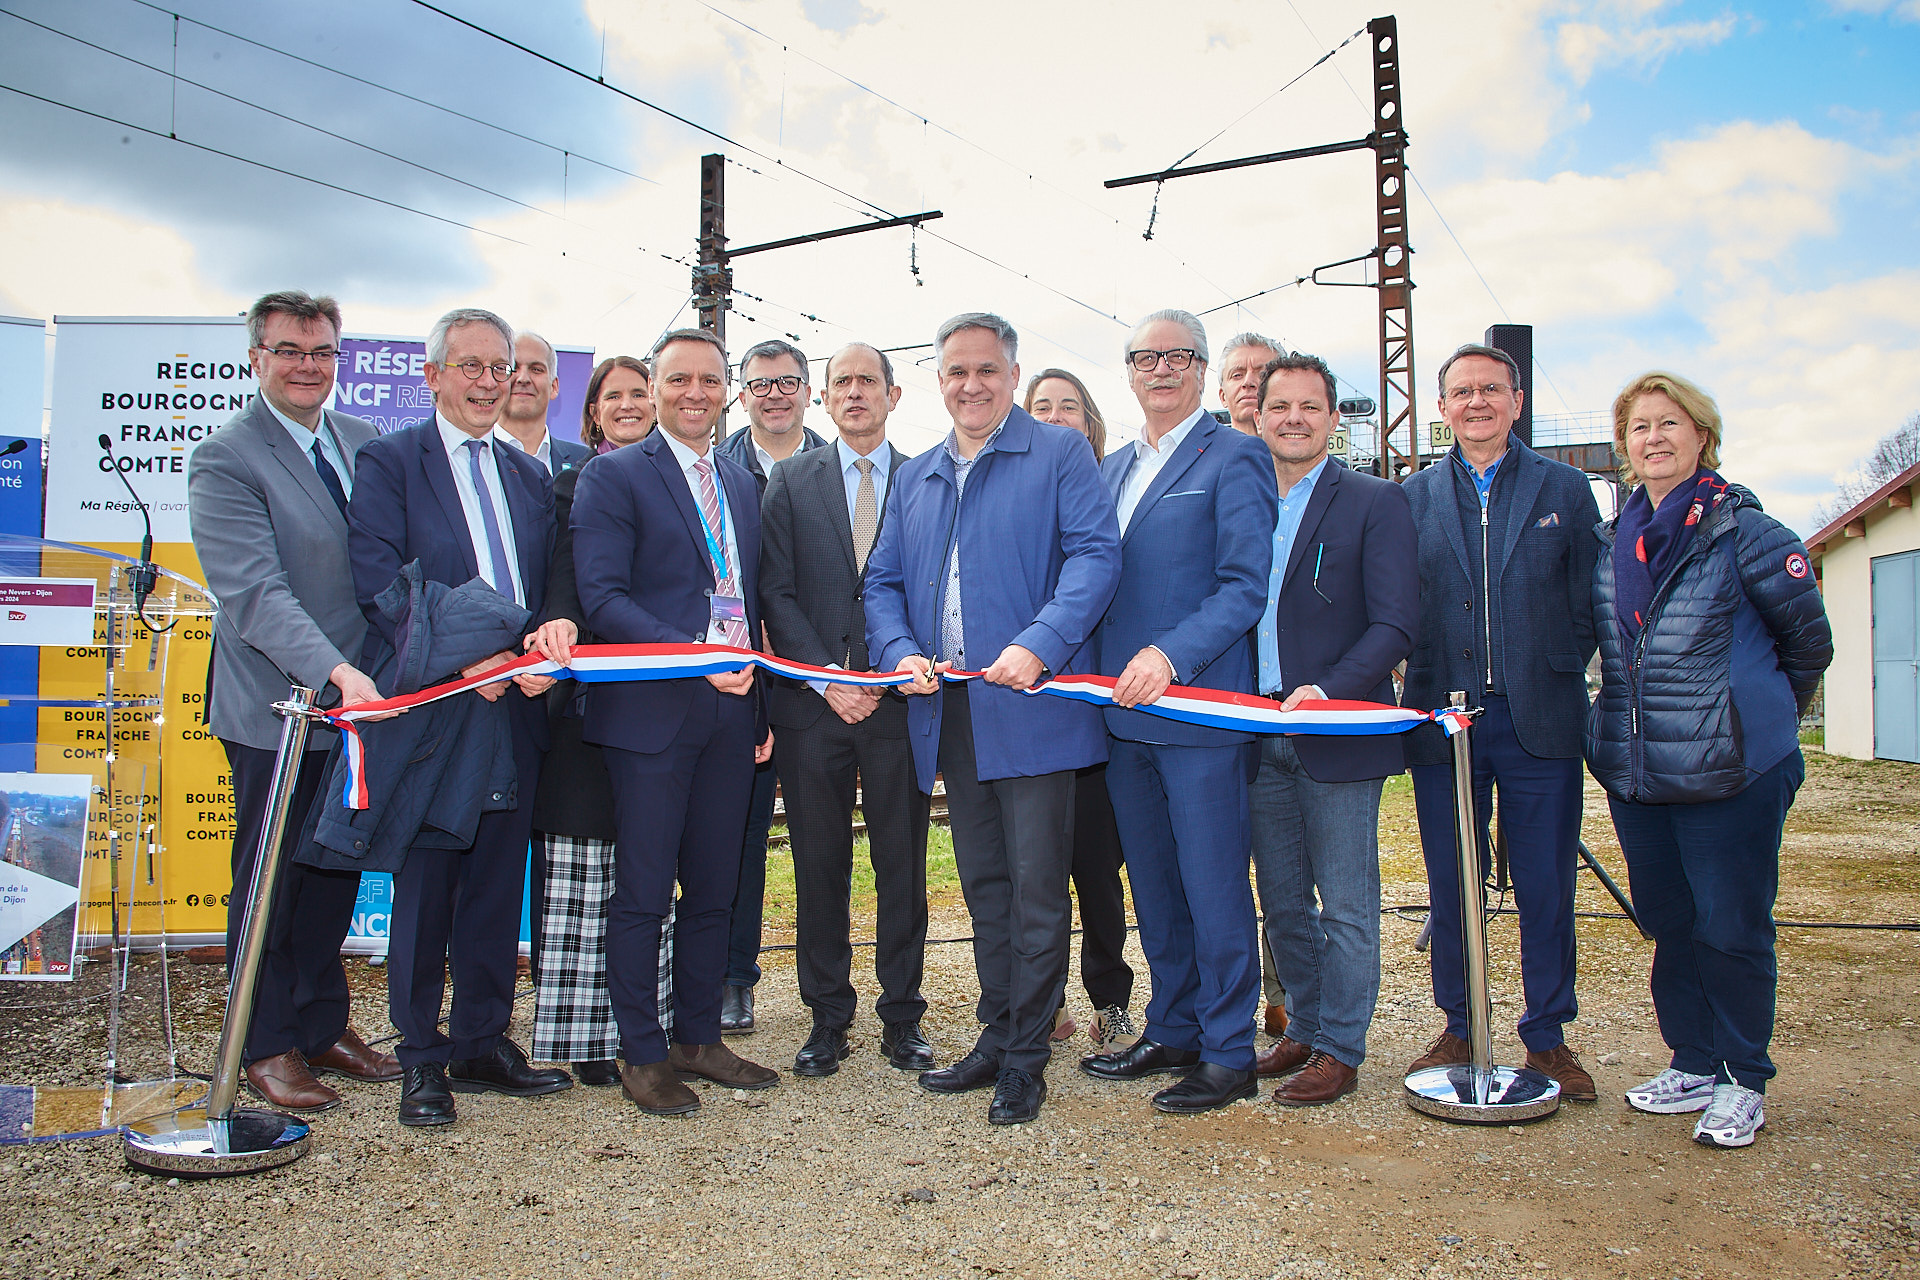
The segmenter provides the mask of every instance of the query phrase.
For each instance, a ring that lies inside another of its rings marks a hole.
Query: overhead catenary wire
[[[132,0],[132,2],[187,23],[275,55],[521,140],[655,186],[664,186],[659,180],[580,152],[576,149],[563,147],[439,103],[354,74],[338,67],[317,61],[193,17],[179,14],[151,0]]]
[[[645,107],[713,139],[757,157],[781,171],[792,174],[843,197],[857,201],[880,218],[895,218],[898,214],[833,183],[647,99],[601,77],[595,77],[560,60],[473,21],[442,8],[428,0],[411,0],[411,2],[471,31],[505,45],[558,70],[600,86],[621,97]],[[1017,277],[1116,324],[1126,324],[1118,316],[1008,264],[939,233],[927,230],[928,235],[971,257]]]

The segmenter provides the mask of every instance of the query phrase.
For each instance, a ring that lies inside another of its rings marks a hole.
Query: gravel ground
[[[703,1110],[687,1119],[641,1117],[613,1090],[576,1089],[540,1100],[460,1095],[461,1122],[440,1131],[404,1131],[393,1121],[394,1087],[350,1086],[347,1107],[315,1118],[314,1155],[282,1170],[227,1182],[178,1184],[128,1171],[111,1138],[0,1149],[0,1275],[41,1277],[786,1276],[1560,1277],[1910,1276],[1920,1264],[1920,1094],[1916,1079],[1920,934],[1784,929],[1777,1079],[1759,1144],[1744,1151],[1707,1150],[1688,1142],[1690,1118],[1635,1115],[1619,1093],[1665,1064],[1645,987],[1650,948],[1621,920],[1580,922],[1582,1017],[1570,1036],[1601,1084],[1602,1100],[1524,1128],[1469,1128],[1433,1121],[1404,1106],[1399,1073],[1436,1029],[1414,922],[1387,917],[1382,998],[1360,1093],[1326,1108],[1285,1112],[1264,1099],[1196,1120],[1159,1117],[1145,1104],[1152,1087],[1099,1084],[1071,1068],[1085,1041],[1062,1047],[1041,1121],[1010,1130],[985,1125],[985,1095],[935,1099],[878,1059],[870,1017],[855,1026],[856,1052],[837,1076],[748,1095],[702,1086]],[[1920,921],[1920,768],[1812,758],[1810,780],[1790,821],[1782,919]],[[98,1079],[105,1010],[96,966],[74,987],[0,987],[0,1077],[43,1084]],[[772,952],[760,993],[760,1030],[733,1047],[784,1071],[808,1031],[788,952]],[[944,1058],[970,1044],[973,976],[966,946],[936,946],[928,955],[929,1031]],[[171,975],[183,1066],[211,1062],[221,998],[216,969],[175,964]],[[1425,900],[1404,783],[1385,806],[1383,859],[1389,904]],[[1498,1055],[1517,1057],[1514,922],[1503,916],[1493,928]],[[157,1044],[157,964],[135,974],[127,1035]],[[353,962],[358,1026],[387,1035],[382,971]],[[1587,840],[1611,868],[1621,867],[1597,792],[1589,793]],[[934,936],[964,935],[965,911],[949,897],[934,903]],[[1583,876],[1581,910],[1612,910],[1599,886]]]

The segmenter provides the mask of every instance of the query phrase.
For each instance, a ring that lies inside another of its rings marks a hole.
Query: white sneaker
[[[1129,1012],[1124,1006],[1114,1005],[1096,1011],[1089,1029],[1090,1037],[1098,1048],[1104,1051],[1128,1047],[1139,1038],[1139,1034],[1131,1020]]]
[[[1624,1098],[1635,1110],[1655,1114],[1677,1114],[1706,1110],[1713,1099],[1715,1078],[1709,1075],[1694,1075],[1669,1067],[1654,1078],[1628,1091]]]
[[[1757,1131],[1765,1127],[1763,1094],[1732,1083],[1715,1082],[1712,1101],[1695,1127],[1694,1140],[1699,1144],[1725,1147],[1743,1147],[1754,1143]]]

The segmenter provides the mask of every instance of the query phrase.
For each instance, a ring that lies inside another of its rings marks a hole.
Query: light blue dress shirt
[[[1273,543],[1273,559],[1266,604],[1256,637],[1259,666],[1259,686],[1262,695],[1285,694],[1277,647],[1277,602],[1284,583],[1286,569],[1302,519],[1318,481],[1330,461],[1324,459],[1296,484],[1280,499]]]
[[[323,454],[336,472],[345,493],[350,499],[352,491],[352,472],[343,450],[331,430],[314,431],[290,418],[262,396],[262,401],[277,420],[284,427],[311,464],[312,449],[317,440]]]
[[[855,464],[861,456],[841,439],[835,439],[835,445],[843,476],[850,526],[854,520],[860,473]],[[875,488],[876,504],[876,519],[885,506],[892,452],[884,443],[875,448],[871,454],[863,455],[873,462],[872,474]]]
[[[478,562],[490,563],[492,555],[480,506],[480,498],[474,486],[467,442],[476,438],[452,424],[436,411],[435,422],[449,458],[451,473]],[[494,450],[495,446],[488,435],[480,438],[488,446],[480,451],[481,467],[509,559],[506,569],[515,602],[524,605],[527,598],[517,562],[517,544],[512,518]],[[489,582],[500,583],[499,566],[495,565],[492,573],[483,573]]]
[[[1124,479],[1116,505],[1119,525],[1123,533],[1127,531],[1139,503],[1168,460],[1208,411],[1198,408],[1189,418],[1162,435],[1158,447],[1150,446],[1143,436],[1134,442],[1135,458]]]

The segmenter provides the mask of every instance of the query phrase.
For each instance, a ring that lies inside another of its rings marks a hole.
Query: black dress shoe
[[[998,1061],[975,1049],[947,1068],[922,1072],[918,1077],[918,1085],[928,1091],[943,1094],[955,1094],[983,1088],[994,1084],[1000,1073]]]
[[[1199,1062],[1199,1050],[1178,1050],[1143,1037],[1121,1051],[1089,1055],[1081,1059],[1079,1066],[1084,1073],[1104,1080],[1131,1080],[1153,1075],[1184,1072]]]
[[[796,1055],[793,1068],[796,1074],[811,1077],[823,1077],[837,1073],[841,1061],[845,1060],[851,1052],[846,1031],[841,1028],[816,1024],[803,1048]]]
[[[399,1124],[412,1127],[436,1126],[453,1123],[457,1116],[445,1069],[439,1062],[428,1062],[403,1069],[401,1094],[398,1111]]]
[[[723,1034],[749,1034],[755,1029],[754,990],[751,986],[739,986],[723,985],[720,1018],[720,1027]]]
[[[1254,1071],[1233,1069],[1212,1062],[1201,1062],[1187,1073],[1181,1082],[1155,1094],[1152,1100],[1152,1107],[1159,1112],[1180,1115],[1197,1114],[1226,1107],[1239,1100],[1256,1096],[1259,1089],[1258,1077]]]
[[[918,1020],[885,1024],[880,1043],[882,1052],[886,1055],[891,1066],[905,1071],[931,1071],[935,1066],[936,1061],[931,1045],[922,1032]]]
[[[573,1063],[574,1076],[582,1086],[607,1087],[621,1084],[621,1074],[618,1062],[610,1059],[578,1061]]]
[[[988,1123],[996,1125],[1010,1125],[1028,1122],[1037,1118],[1046,1095],[1045,1076],[1029,1073],[1019,1068],[1010,1068],[1000,1072],[996,1081],[995,1090],[988,1114]]]
[[[496,1092],[513,1096],[533,1096],[555,1092],[571,1087],[573,1078],[565,1071],[557,1068],[533,1069],[523,1051],[510,1039],[503,1035],[491,1054],[484,1057],[450,1061],[447,1067],[447,1076],[453,1091],[467,1093]]]

